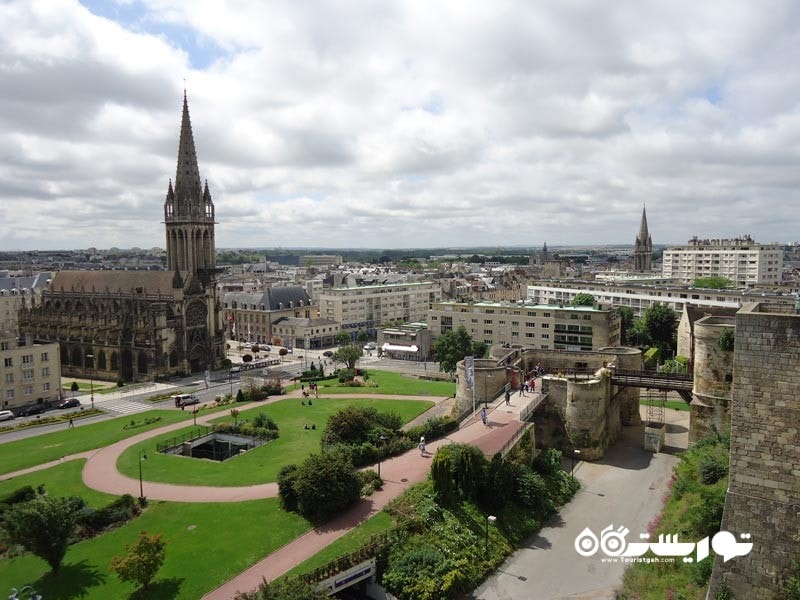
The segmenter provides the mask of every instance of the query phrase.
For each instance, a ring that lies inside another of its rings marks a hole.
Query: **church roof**
[[[149,294],[174,295],[172,283],[173,273],[168,271],[59,271],[55,276],[50,287],[54,291],[80,291],[101,293],[106,291],[114,293],[119,292],[128,293],[141,289],[141,293]]]

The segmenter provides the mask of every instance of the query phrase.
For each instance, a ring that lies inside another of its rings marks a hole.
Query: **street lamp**
[[[92,371],[90,369],[89,373],[90,381],[90,394],[91,408],[94,409],[93,383]],[[94,367],[94,355],[90,354],[86,354],[86,358],[92,360],[92,367]]]
[[[196,426],[196,418],[197,410],[196,406],[193,410],[193,425]]]
[[[489,524],[493,524],[497,521],[497,517],[492,515],[488,515],[486,520],[485,531],[485,554],[488,554],[488,540]]]
[[[572,460],[571,471],[571,475],[575,474],[574,473],[575,463],[575,459],[576,455],[580,456],[580,450],[576,449],[573,448],[572,455],[571,453]]]
[[[383,446],[386,439],[387,439],[386,436],[382,435],[379,438],[379,439],[381,443],[381,447],[379,449],[378,459],[377,470],[378,477],[380,477],[381,473],[381,450]]]
[[[143,484],[142,465],[143,461],[147,460],[146,450],[139,450],[139,472],[140,494],[140,499],[144,499],[143,488]]]

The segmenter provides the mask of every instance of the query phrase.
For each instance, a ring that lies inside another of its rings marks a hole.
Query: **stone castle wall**
[[[694,328],[695,352],[689,442],[694,443],[711,434],[715,430],[720,432],[727,431],[730,425],[730,405],[733,371],[733,352],[724,350],[719,347],[719,340],[723,331],[735,329],[735,318],[727,317],[707,317],[697,321]]]
[[[724,562],[716,557],[711,582],[711,598],[724,582],[731,589],[734,598],[761,600],[779,598],[781,586],[792,568],[792,562],[800,559],[800,394],[800,316],[779,312],[780,308],[759,304],[748,304],[736,314],[736,324],[731,411],[731,438],[729,486],[721,528],[735,534],[750,533],[753,546],[750,554]]]

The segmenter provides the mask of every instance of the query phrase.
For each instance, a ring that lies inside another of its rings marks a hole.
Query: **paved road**
[[[689,412],[667,410],[668,431],[667,452],[654,455],[642,450],[642,427],[626,427],[622,437],[607,453],[603,460],[595,463],[583,462],[577,464],[575,474],[583,486],[574,499],[537,534],[523,543],[523,547],[512,555],[471,597],[475,600],[563,600],[614,599],[614,590],[621,584],[625,563],[601,563],[600,553],[590,558],[581,557],[574,549],[574,539],[588,526],[598,537],[601,530],[611,524],[616,527],[623,525],[630,529],[627,541],[638,541],[638,534],[647,531],[647,523],[659,513],[672,471],[678,460],[674,453],[687,447]]]

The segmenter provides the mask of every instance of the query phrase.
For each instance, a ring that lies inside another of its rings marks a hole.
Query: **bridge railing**
[[[525,434],[525,433],[535,425],[532,423],[525,423],[524,426],[519,429],[503,446],[499,452],[501,456],[505,457],[508,452],[514,447]]]

